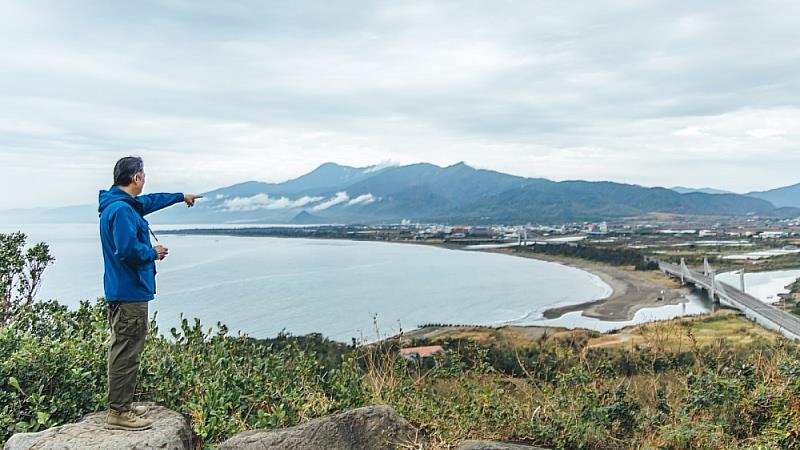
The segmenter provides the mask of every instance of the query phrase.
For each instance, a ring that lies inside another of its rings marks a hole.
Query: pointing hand
[[[187,205],[187,207],[191,207],[194,206],[195,202],[196,199],[203,198],[203,195],[189,194],[184,194],[184,201]]]

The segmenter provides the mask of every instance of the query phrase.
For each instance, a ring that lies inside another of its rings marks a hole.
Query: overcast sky
[[[208,1],[180,0],[120,1],[0,1],[0,208],[95,203],[98,189],[110,186],[113,165],[119,157],[133,153],[145,157],[149,191],[203,191],[247,180],[281,181],[301,175],[326,161],[358,166],[428,162],[446,166],[458,162],[524,176],[563,179],[608,180],[652,186],[709,186],[743,192],[800,183],[800,26],[800,2],[790,1],[456,1]]]

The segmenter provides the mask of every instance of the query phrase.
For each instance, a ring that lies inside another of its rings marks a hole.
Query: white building
[[[764,239],[776,239],[785,237],[789,236],[787,232],[779,231],[762,231],[758,236],[759,238]]]

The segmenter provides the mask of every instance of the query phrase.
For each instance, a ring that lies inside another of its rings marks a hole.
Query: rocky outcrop
[[[270,431],[256,430],[240,433],[220,445],[219,450],[261,450],[270,449],[293,450],[394,450],[398,448],[422,448],[422,438],[418,435],[418,431],[389,406],[369,406],[330,417],[318,419],[290,428]],[[92,449],[115,450],[192,450],[190,425],[183,416],[166,408],[154,406],[146,416],[154,420],[153,429],[137,432],[106,430],[104,427],[106,412],[87,415],[79,422],[52,428],[38,433],[23,433],[14,435],[4,446],[4,450],[88,450]],[[525,445],[485,441],[465,441],[456,450],[546,450]]]
[[[151,430],[137,432],[108,430],[104,428],[106,412],[87,415],[79,422],[52,428],[41,432],[16,434],[4,445],[4,450],[83,450],[92,449],[115,450],[187,450],[191,449],[191,428],[185,418],[178,413],[163,407],[155,406],[148,412],[147,417],[155,421]]]
[[[417,430],[389,406],[370,406],[329,417],[310,421],[294,427],[272,431],[248,431],[237,435],[222,444],[218,450],[280,449],[285,450],[350,450],[354,449],[393,450],[404,444],[414,443],[417,439]]]
[[[456,450],[546,450],[540,448],[517,444],[486,441],[469,440],[462,443]]]

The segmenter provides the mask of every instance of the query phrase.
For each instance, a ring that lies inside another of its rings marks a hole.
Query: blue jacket
[[[101,190],[99,194],[100,234],[105,268],[104,279],[105,299],[110,302],[132,302],[149,301],[153,299],[156,291],[155,278],[156,273],[155,262],[157,255],[150,242],[149,225],[144,216],[182,201],[184,197],[182,193],[156,193],[133,197],[116,186],[112,186],[108,191]]]

